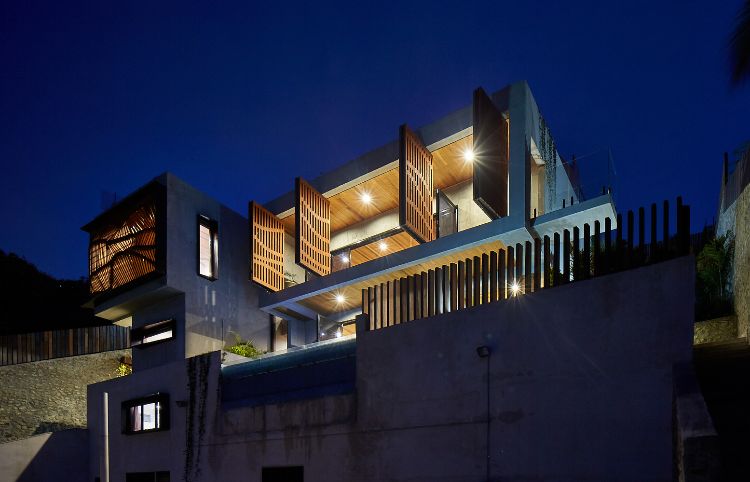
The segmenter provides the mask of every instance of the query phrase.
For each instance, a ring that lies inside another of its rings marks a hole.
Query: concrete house
[[[581,190],[576,165],[561,158],[527,83],[518,82],[489,95],[477,88],[470,105],[420,128],[399,127],[397,139],[313,180],[297,179],[293,189],[268,202],[250,201],[246,218],[168,174],[161,175],[88,224],[92,302],[97,315],[131,328],[133,375],[88,386],[89,480],[125,482],[183,480],[331,481],[366,480],[507,480],[550,477],[560,480],[673,480],[673,367],[691,360],[693,265],[666,229],[659,253],[634,248],[632,212],[625,231],[608,189]],[[250,361],[219,352],[236,338],[251,341],[266,354]],[[690,231],[686,206],[677,205],[678,236]],[[656,207],[652,209],[652,241],[656,239]],[[641,211],[640,247],[645,232]]]

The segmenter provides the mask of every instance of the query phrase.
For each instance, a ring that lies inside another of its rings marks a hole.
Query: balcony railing
[[[660,224],[657,218],[657,205],[652,203],[650,211],[650,235],[647,239],[645,208],[638,209],[637,240],[634,211],[628,211],[625,225],[621,214],[617,215],[617,229],[612,229],[612,219],[606,218],[603,225],[597,220],[594,225],[584,224],[582,232],[578,227],[548,236],[494,251],[412,275],[362,289],[362,312],[369,320],[365,330],[375,330],[418,319],[478,306],[615,272],[639,267],[690,253],[690,208],[677,197],[676,210],[676,235],[670,235],[669,203],[664,201]],[[657,239],[662,230],[661,242]]]

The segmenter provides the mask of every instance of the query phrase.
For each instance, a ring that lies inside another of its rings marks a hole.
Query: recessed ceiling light
[[[361,195],[361,201],[365,204],[370,204],[372,201],[372,195],[368,192],[363,192]]]
[[[472,149],[466,149],[463,154],[464,160],[467,162],[473,162],[475,158],[474,153]]]
[[[513,296],[517,296],[520,292],[520,285],[516,282],[515,281],[511,284],[510,289]]]
[[[345,300],[345,296],[344,298],[343,294],[337,294],[335,297],[336,302],[339,304],[343,303]]]
[[[381,252],[384,251],[385,251],[388,249],[388,245],[385,241],[381,241],[379,244],[379,248]]]
[[[348,263],[350,259],[349,258],[346,254],[342,254],[341,257],[341,261],[344,263]]]

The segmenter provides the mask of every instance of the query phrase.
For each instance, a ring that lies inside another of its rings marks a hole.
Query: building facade
[[[683,258],[651,267],[624,245],[618,216],[609,189],[582,190],[576,165],[562,160],[527,83],[518,82],[490,95],[477,88],[470,105],[419,129],[400,126],[397,139],[315,179],[296,179],[294,189],[266,203],[249,201],[247,218],[218,203],[168,173],[158,177],[83,228],[90,233],[91,304],[98,315],[131,328],[134,375],[89,386],[88,405],[90,478],[129,482],[151,480],[508,480],[542,475],[562,480],[599,479],[616,480],[671,480],[672,366],[690,359],[691,316],[692,268]],[[266,354],[249,362],[220,351],[235,340],[249,341]],[[678,233],[685,230],[683,206],[677,205]],[[644,344],[671,348],[641,351]],[[605,273],[610,276],[564,287]],[[633,350],[643,357],[633,364]]]

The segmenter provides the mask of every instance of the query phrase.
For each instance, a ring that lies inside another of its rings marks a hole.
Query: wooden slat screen
[[[404,124],[400,127],[399,168],[399,214],[401,226],[413,236],[418,242],[428,242],[435,239],[435,224],[433,214],[433,206],[434,200],[432,154],[422,143],[415,133]]]
[[[54,330],[22,334],[0,335],[0,366],[31,362],[55,358],[72,356],[126,349],[130,347],[130,328],[113,325],[101,326]]]
[[[508,216],[508,175],[509,153],[509,124],[482,88],[474,90],[473,103],[473,150],[474,154],[473,169],[473,198],[491,219]]]
[[[328,275],[331,270],[331,258],[330,249],[331,231],[330,202],[303,179],[297,177],[295,185],[295,217],[296,235],[295,258],[297,264],[319,275]]]
[[[518,296],[624,270],[633,269],[686,255],[692,251],[690,229],[690,206],[682,205],[679,197],[676,208],[677,232],[669,241],[669,206],[665,201],[663,217],[665,223],[664,238],[657,241],[656,205],[652,209],[652,215],[650,243],[646,243],[645,233],[636,239],[633,234],[634,219],[630,210],[626,227],[618,214],[617,235],[613,240],[612,219],[605,218],[603,233],[597,228],[601,223],[597,219],[592,235],[589,223],[583,226],[584,239],[579,239],[580,231],[578,227],[573,228],[573,247],[571,251],[570,230],[539,238],[485,253],[448,266],[438,267],[362,290],[362,313],[370,319],[362,325],[366,331],[381,329],[401,323],[501,301]]]
[[[251,281],[274,291],[278,291],[284,288],[284,255],[283,251],[284,241],[284,228],[282,222],[268,210],[256,202],[249,202],[249,217],[251,241],[250,264],[251,271],[250,276]]]
[[[89,249],[89,266],[90,290],[92,294],[102,293],[122,286],[157,270],[157,238],[156,234],[157,212],[156,203],[150,202],[138,207],[124,218],[121,222],[113,223],[107,227],[91,233]]]

